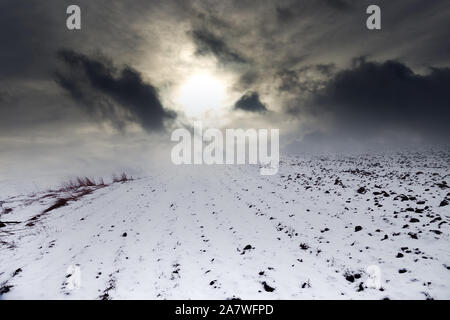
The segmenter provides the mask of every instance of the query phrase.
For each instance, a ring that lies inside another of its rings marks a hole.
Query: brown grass
[[[112,177],[112,179],[113,183],[122,182],[132,181],[133,180],[132,176],[128,177],[126,173],[123,173],[118,176],[114,174]]]
[[[57,197],[56,201],[49,207],[45,209],[42,213],[30,219],[30,221],[33,221],[40,217],[42,214],[47,213],[56,209],[66,206],[69,202],[78,200],[84,196],[89,194],[98,189],[108,186],[109,185],[104,182],[103,178],[100,178],[97,183],[94,179],[87,177],[78,177],[74,180],[70,180],[62,184],[60,188],[56,190],[49,190],[48,194],[40,198]],[[114,174],[112,179],[112,183],[122,183],[133,180],[132,176],[128,177],[126,173],[123,173],[118,176]],[[58,193],[65,192],[69,193],[69,195],[64,197],[59,197],[58,198]]]
[[[51,206],[44,210],[43,213],[46,213],[61,207],[65,206],[69,200],[68,198],[58,198],[55,203]]]
[[[76,201],[83,197],[84,196],[90,194],[94,191],[98,189],[99,188],[83,188],[85,189],[74,191],[76,192],[72,192],[69,196],[61,198],[58,198],[53,205],[44,210],[42,213],[46,213],[59,208],[65,206],[71,201]]]
[[[78,177],[74,180],[70,180],[66,182],[63,183],[59,189],[53,191],[60,192],[68,192],[76,190],[83,187],[90,187],[102,185],[103,186],[105,185],[102,178],[99,184],[96,183],[94,179],[87,177]]]

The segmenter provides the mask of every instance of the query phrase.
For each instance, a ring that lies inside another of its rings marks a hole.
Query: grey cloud
[[[61,27],[58,28],[58,24],[65,27],[65,11],[63,6],[59,5],[52,8],[48,3],[20,0],[15,1],[1,1],[0,6],[1,17],[0,20],[0,35],[2,50],[0,50],[0,79],[7,79],[9,80],[21,77],[33,78],[42,77],[45,73],[48,66],[48,57],[52,55],[52,50],[56,43],[60,44],[65,41],[60,31]],[[61,14],[54,14],[56,9],[61,10]]]
[[[321,88],[317,90],[301,105],[295,109],[298,116],[305,116],[309,115],[318,118],[331,118],[333,123],[328,129],[333,134],[340,134],[358,139],[370,138],[379,135],[386,135],[386,137],[400,133],[425,139],[429,138],[433,141],[448,141],[450,137],[450,98],[450,68],[430,68],[429,73],[423,75],[416,73],[407,66],[397,61],[388,61],[381,63],[367,61],[363,59],[356,59],[353,67],[339,72],[334,76]]]
[[[323,0],[325,3],[333,8],[340,10],[347,10],[351,8],[351,1],[347,0]]]
[[[420,79],[424,83],[429,83],[450,64],[450,18],[450,9],[446,1],[400,0],[396,1],[380,0],[376,2],[382,9],[382,32],[371,32],[365,28],[366,9],[372,0],[295,0],[227,1],[137,0],[130,4],[115,0],[77,1],[82,10],[82,30],[70,33],[65,27],[65,10],[70,1],[0,0],[0,36],[2,43],[0,54],[0,82],[3,98],[0,102],[2,128],[9,123],[14,125],[18,131],[26,128],[31,133],[36,123],[52,127],[57,122],[70,122],[75,126],[88,118],[107,119],[120,129],[130,122],[138,123],[147,129],[161,127],[161,123],[172,118],[159,99],[151,99],[156,107],[150,111],[143,107],[142,96],[152,96],[152,90],[148,88],[134,98],[112,88],[118,84],[129,81],[139,85],[134,87],[168,88],[179,80],[191,62],[177,58],[178,49],[195,47],[197,54],[216,57],[219,64],[218,72],[234,73],[236,82],[228,85],[238,92],[256,91],[263,92],[274,102],[270,109],[277,110],[286,105],[302,119],[302,126],[312,118],[316,119],[307,127],[312,131],[327,126],[330,115],[337,129],[362,127],[353,134],[376,131],[377,121],[383,124],[382,128],[404,128],[422,135],[432,133],[446,135],[447,127],[433,129],[433,123],[438,123],[428,113],[420,120],[416,99],[420,100],[417,93],[413,92],[415,99],[405,100],[414,107],[397,106],[403,113],[395,113],[386,120],[366,121],[364,114],[375,120],[383,114],[389,115],[388,107],[374,108],[375,100],[369,104],[371,112],[360,114],[360,110],[348,107],[351,99],[362,100],[364,95],[357,97],[331,90],[333,83],[343,85],[336,75],[338,70],[355,71],[357,66],[348,67],[351,57],[369,55],[372,61],[382,62],[391,59],[401,62],[413,72],[406,82],[414,90],[418,90],[411,79]],[[100,81],[93,85],[84,69],[77,70],[66,64],[60,71],[59,84],[66,86],[64,96],[60,86],[48,85],[59,62],[54,56],[61,47],[70,48],[79,52],[101,52],[114,59],[114,64],[133,66],[129,75],[111,65],[104,59],[87,58],[102,63],[108,72],[111,80],[108,85]],[[151,84],[143,80],[139,73],[145,74],[153,69]],[[440,67],[439,72],[423,73],[428,65]],[[356,84],[363,85],[370,80],[362,79]],[[342,99],[339,105],[333,103],[333,99]],[[58,120],[52,119],[52,114],[58,114]],[[252,114],[243,114],[243,121]],[[292,115],[278,114],[280,118]],[[186,30],[193,30],[187,37]]]
[[[347,11],[354,8],[353,4],[354,0],[319,0],[314,2],[314,4],[311,4],[306,1],[300,1],[294,0],[285,2],[276,6],[276,15],[280,23],[294,22],[296,18],[298,18],[306,13],[304,12],[311,13],[318,9],[322,9],[322,8],[335,10],[340,11]]]
[[[0,35],[2,51],[0,49],[0,78],[19,78],[48,79],[55,62],[54,55],[61,47],[72,48],[82,51],[100,49],[104,52],[114,52],[117,60],[128,61],[135,57],[137,51],[141,49],[142,44],[148,45],[145,40],[153,41],[152,34],[143,34],[134,27],[149,19],[153,13],[164,19],[170,14],[181,15],[176,9],[183,10],[184,2],[174,2],[166,7],[162,6],[163,0],[142,1],[137,0],[131,5],[126,4],[122,1],[106,0],[91,1],[87,0],[79,0],[74,3],[81,7],[82,30],[70,31],[66,29],[66,8],[74,1],[64,0],[30,1],[25,0],[5,0],[0,2]]]
[[[245,63],[248,61],[236,51],[229,47],[229,45],[223,40],[208,31],[204,30],[197,29],[192,31],[192,36],[194,41],[197,46],[197,54],[201,55],[212,54],[222,63]]]
[[[267,111],[267,109],[265,105],[260,101],[259,94],[256,92],[249,92],[242,96],[235,104],[234,108],[250,112],[263,112]]]
[[[278,72],[276,76],[280,80],[280,84],[277,90],[291,92],[299,94],[313,92],[317,91],[335,72],[336,68],[335,64],[319,64],[317,65],[311,65],[292,70],[288,69],[284,69]]]
[[[253,70],[249,70],[240,76],[239,80],[239,84],[242,88],[247,89],[253,84],[258,81],[259,77],[260,77],[259,73]]]
[[[70,93],[73,99],[81,106],[91,113],[103,120],[110,120],[118,129],[123,129],[128,122],[134,122],[140,125],[147,131],[156,131],[164,128],[164,122],[175,118],[177,114],[164,108],[160,101],[156,88],[143,80],[139,72],[128,66],[121,69],[114,67],[111,62],[103,58],[94,58],[69,50],[63,50],[59,52],[59,57],[66,67],[65,71],[58,71],[55,75],[58,84]]]
[[[3,95],[3,99],[0,99],[0,138],[10,136],[21,135],[23,136],[32,134],[35,137],[44,131],[60,132],[60,129],[71,128],[89,121],[70,100],[66,99],[56,84],[52,81],[31,81],[24,83],[18,83],[18,81],[12,81],[8,83],[2,83]]]

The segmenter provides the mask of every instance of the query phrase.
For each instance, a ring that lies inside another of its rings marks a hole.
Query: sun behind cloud
[[[175,102],[182,107],[182,110],[190,117],[198,117],[207,112],[216,110],[217,111],[226,107],[226,83],[222,80],[207,72],[198,72],[187,78],[185,82],[181,84],[176,94]]]

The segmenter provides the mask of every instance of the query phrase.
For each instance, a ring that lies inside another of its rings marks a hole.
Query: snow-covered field
[[[323,298],[338,299],[450,299],[450,188],[449,152],[395,153],[361,156],[293,157],[283,159],[279,173],[274,176],[260,176],[257,166],[175,166],[132,181],[115,183],[102,187],[85,187],[75,193],[45,191],[8,197],[0,196],[0,299],[187,299],[319,299]],[[374,265],[380,270],[381,288],[367,287],[368,267]],[[65,205],[53,208],[57,198],[73,197]]]

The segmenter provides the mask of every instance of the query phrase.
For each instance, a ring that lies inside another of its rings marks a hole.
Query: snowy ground
[[[173,167],[169,170],[136,180],[97,188],[85,188],[91,192],[45,213],[57,200],[68,194],[45,192],[1,198],[0,219],[0,299],[32,299],[225,299],[229,298],[252,299],[408,299],[450,299],[450,197],[449,152],[426,153],[390,154],[352,157],[348,156],[284,158],[277,176],[260,176],[258,168],[253,166],[223,166]],[[370,288],[365,285],[368,276],[366,267],[377,265],[381,273],[381,289]],[[71,288],[76,266],[80,271],[80,287]]]

